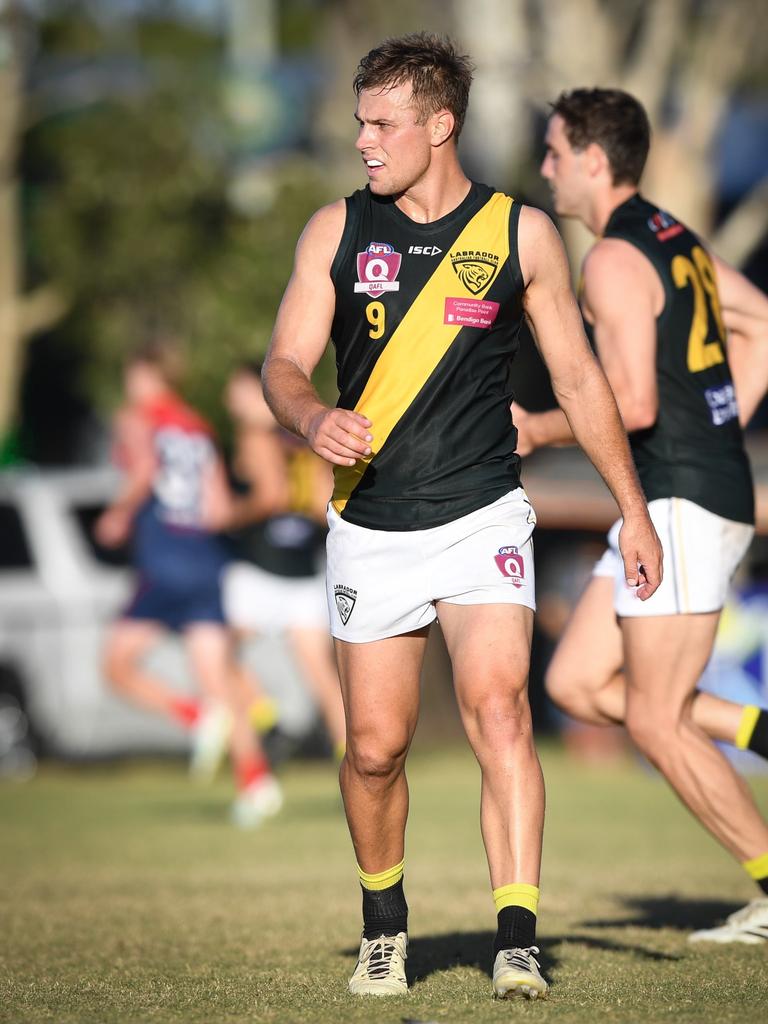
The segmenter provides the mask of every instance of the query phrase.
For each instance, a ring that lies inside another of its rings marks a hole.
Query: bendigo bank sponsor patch
[[[490,328],[495,321],[500,308],[500,303],[486,300],[446,297],[444,311],[444,324],[483,328]]]

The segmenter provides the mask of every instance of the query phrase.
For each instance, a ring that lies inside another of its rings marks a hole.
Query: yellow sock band
[[[745,861],[742,865],[753,880],[760,881],[768,877],[768,853],[764,854],[751,860]]]
[[[504,908],[510,906],[519,906],[529,910],[534,914],[537,914],[540,891],[538,887],[524,883],[512,883],[493,890],[493,896],[497,913]]]
[[[398,864],[382,872],[371,874],[364,872],[357,864],[357,869],[361,884],[366,889],[376,891],[385,889],[395,884],[402,879],[404,872],[404,859]]]
[[[743,750],[747,749],[756,725],[759,718],[761,709],[756,706],[747,705],[743,709],[741,718],[734,742],[736,747]]]

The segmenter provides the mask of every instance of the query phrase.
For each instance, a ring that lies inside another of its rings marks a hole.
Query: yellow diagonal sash
[[[509,214],[513,200],[502,193],[495,193],[463,230],[442,260],[395,330],[372,371],[354,410],[371,420],[373,438],[371,454],[358,460],[353,467],[334,467],[335,484],[332,502],[334,508],[340,514],[374,458],[384,447],[392,431],[410,406],[463,327],[459,325],[445,325],[443,321],[446,297],[479,299],[504,268],[509,255]],[[470,292],[455,273],[449,253],[459,251],[487,251],[499,255],[498,271],[480,292]]]

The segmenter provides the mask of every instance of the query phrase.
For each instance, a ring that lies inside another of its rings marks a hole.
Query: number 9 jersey
[[[487,186],[473,183],[464,201],[445,217],[423,225],[412,220],[399,209],[391,197],[376,197],[366,188],[348,197],[345,227],[331,272],[337,298],[331,336],[336,349],[340,407],[360,412],[372,421],[372,454],[350,467],[336,467],[332,507],[341,518],[357,526],[383,530],[421,530],[443,525],[490,504],[519,486],[519,457],[515,454],[516,432],[510,417],[510,365],[522,319],[523,282],[517,252],[518,203]]]

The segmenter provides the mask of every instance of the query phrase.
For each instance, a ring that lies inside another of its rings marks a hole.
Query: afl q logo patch
[[[471,294],[477,295],[488,287],[495,276],[498,268],[499,258],[497,254],[485,251],[465,250],[451,253],[450,256],[453,269],[459,279]]]
[[[343,625],[347,624],[354,608],[356,601],[357,591],[343,585],[334,585],[334,594],[336,606]]]
[[[402,255],[394,250],[390,243],[371,242],[364,252],[357,254],[357,267],[358,281],[354,286],[354,293],[366,293],[373,298],[386,292],[398,291],[400,286],[396,279],[402,260]]]
[[[513,585],[519,589],[523,586],[525,575],[524,558],[518,551],[517,547],[511,546],[506,546],[499,549],[498,554],[494,556],[497,565],[502,575],[510,579]]]

